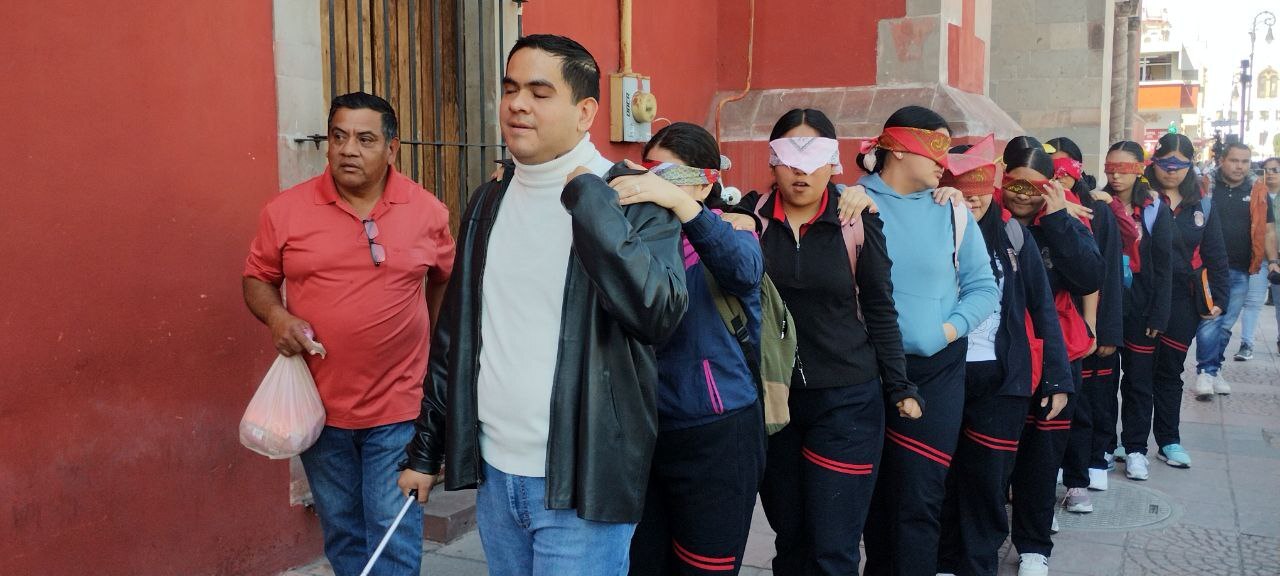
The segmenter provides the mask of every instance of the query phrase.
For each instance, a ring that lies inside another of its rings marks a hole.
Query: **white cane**
[[[416,498],[417,490],[411,490],[404,504],[391,525],[362,571],[360,576],[368,576],[373,567],[383,552],[391,537],[402,521],[410,506],[415,502]]]

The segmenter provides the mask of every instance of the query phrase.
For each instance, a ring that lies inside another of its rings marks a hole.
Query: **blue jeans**
[[[349,430],[326,426],[316,444],[301,455],[323,531],[325,553],[337,576],[358,576],[390,526],[405,501],[396,484],[399,472],[397,466],[414,431],[412,421],[365,429]],[[421,506],[412,505],[370,574],[381,576],[419,576],[422,556],[423,522]]]
[[[575,510],[549,510],[545,508],[545,479],[507,474],[485,463],[485,478],[477,491],[477,521],[490,576],[625,576],[629,569],[629,546],[637,524],[596,522],[580,519]]]
[[[1241,342],[1253,348],[1260,314],[1265,301],[1269,285],[1267,278],[1268,272],[1268,260],[1262,260],[1260,271],[1256,274],[1249,276],[1246,295],[1243,309],[1241,313]]]
[[[1265,263],[1258,274],[1250,275],[1243,271],[1235,269],[1229,269],[1229,300],[1227,308],[1220,317],[1201,322],[1196,335],[1196,348],[1197,372],[1218,375],[1225,358],[1225,351],[1230,340],[1232,328],[1244,310],[1253,307],[1254,313],[1244,314],[1242,342],[1252,346],[1253,333],[1256,329],[1258,313],[1264,299],[1267,284]]]

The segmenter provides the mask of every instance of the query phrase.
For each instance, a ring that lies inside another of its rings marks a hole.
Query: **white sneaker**
[[[1089,476],[1089,483],[1088,487],[1090,490],[1101,491],[1105,491],[1108,489],[1109,477],[1107,469],[1097,469],[1091,468],[1088,470]]]
[[[1215,376],[1206,372],[1198,373],[1193,389],[1195,395],[1198,400],[1212,400],[1214,393],[1214,386]]]
[[[1145,481],[1149,479],[1148,460],[1145,454],[1137,453],[1129,453],[1126,459],[1126,475],[1129,479]]]
[[[1020,554],[1020,562],[1018,576],[1048,576],[1048,562],[1046,557],[1040,554],[1030,553],[1025,554]]]
[[[1063,502],[1063,506],[1068,512],[1081,514],[1086,513],[1092,513],[1093,507],[1088,489],[1082,488],[1069,488]]]
[[[1219,375],[1216,375],[1213,381],[1213,392],[1220,395],[1230,395],[1231,391],[1230,385]]]

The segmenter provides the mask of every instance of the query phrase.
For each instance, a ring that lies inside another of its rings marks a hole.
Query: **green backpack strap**
[[[726,327],[744,349],[745,354],[750,344],[746,313],[739,298],[724,293],[707,267],[703,264],[702,271],[709,291],[715,303],[720,316]]]

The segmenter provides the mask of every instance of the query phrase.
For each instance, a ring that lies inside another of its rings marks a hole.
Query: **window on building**
[[[1259,137],[1258,146],[1265,146],[1269,140],[1268,136],[1268,132],[1263,132],[1259,133]]]
[[[1233,110],[1233,111],[1229,112],[1229,114],[1228,119],[1232,122],[1236,122],[1239,120],[1239,116],[1238,112]]]
[[[1173,54],[1162,54],[1164,55],[1144,57],[1140,59],[1140,81],[1168,81],[1173,79]]]
[[[1280,97],[1280,74],[1274,69],[1269,67],[1259,74],[1258,81],[1258,98],[1263,99]]]
[[[1269,120],[1270,115],[1269,111],[1263,110],[1259,112],[1259,118],[1264,121]]]

